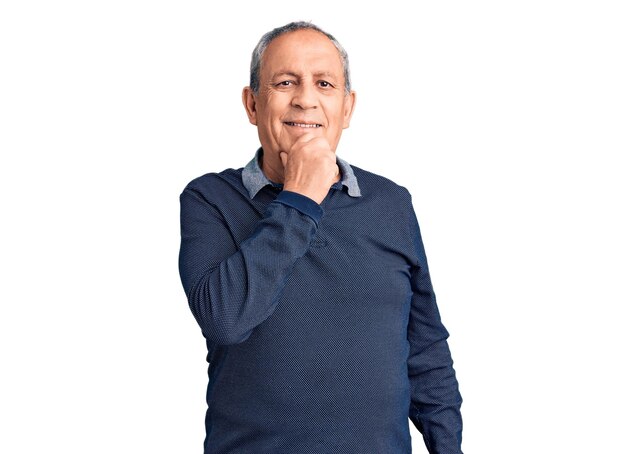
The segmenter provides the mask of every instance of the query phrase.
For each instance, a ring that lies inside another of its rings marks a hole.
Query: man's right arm
[[[253,329],[273,313],[286,280],[293,269],[297,260],[306,253],[323,213],[322,208],[313,200],[301,194],[284,190],[268,205],[263,217],[258,221],[250,236],[237,247],[230,231],[219,211],[201,195],[199,191],[188,186],[180,195],[181,213],[181,244],[179,258],[179,271],[191,311],[207,339],[217,344],[233,344],[245,341],[251,334]]]

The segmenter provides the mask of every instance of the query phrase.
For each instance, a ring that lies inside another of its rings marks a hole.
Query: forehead
[[[290,70],[296,72],[326,72],[339,75],[343,73],[343,66],[339,52],[330,39],[318,31],[305,29],[286,33],[272,40],[264,52],[261,64],[261,72],[270,75],[279,71]]]

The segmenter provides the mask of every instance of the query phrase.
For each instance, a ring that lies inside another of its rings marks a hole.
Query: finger
[[[282,162],[284,168],[286,166],[288,159],[288,154],[285,152],[280,151],[279,156]]]

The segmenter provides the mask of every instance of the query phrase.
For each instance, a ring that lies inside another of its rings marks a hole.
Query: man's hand
[[[299,193],[308,197],[321,204],[333,183],[338,181],[339,169],[336,163],[336,155],[325,138],[308,133],[300,136],[288,152],[281,151],[280,156],[284,169],[284,182],[283,189]]]

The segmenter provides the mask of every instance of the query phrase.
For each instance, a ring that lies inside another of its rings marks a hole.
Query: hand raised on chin
[[[284,168],[284,182],[283,189],[302,194],[310,198],[319,204],[324,200],[330,188],[339,178],[339,169],[336,162],[336,156],[325,137],[318,136],[313,132],[306,132],[296,140],[288,151],[281,151],[279,155]]]

